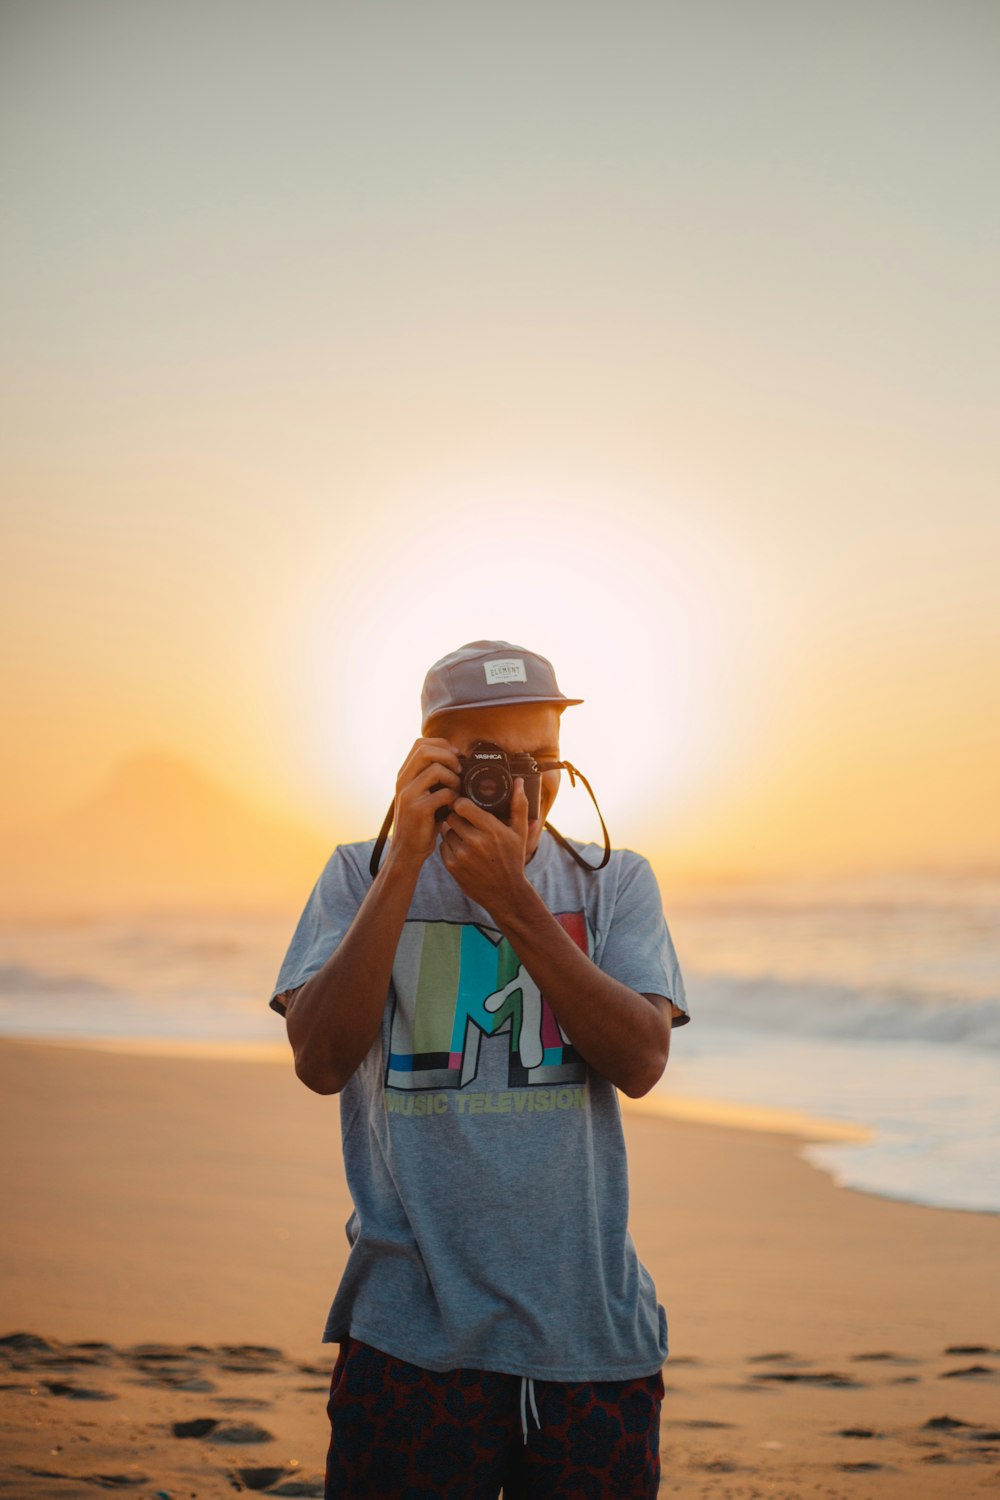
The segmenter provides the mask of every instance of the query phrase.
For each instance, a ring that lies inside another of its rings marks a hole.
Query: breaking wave
[[[793,1035],[867,1039],[924,1040],[942,1044],[978,1045],[1000,1050],[1000,997],[940,1000],[906,988],[864,989],[828,982],[783,980],[767,974],[739,977],[691,971],[687,983],[693,1019],[700,1017],[743,1028],[764,1029]]]

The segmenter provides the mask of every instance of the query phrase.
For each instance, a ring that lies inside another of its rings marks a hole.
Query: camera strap
[[[394,820],[395,800],[390,806],[376,840],[370,862],[370,873],[373,881],[378,872],[383,851]]]
[[[585,861],[566,839],[548,821],[543,825],[564,851],[569,854],[582,869],[594,873],[604,868],[610,860],[610,837],[592,789],[586,777],[569,762],[562,761],[557,763],[545,763],[547,769],[564,769],[569,776],[571,787],[575,787],[577,777],[589,793],[600,823],[605,845],[603,858],[598,865],[592,865]],[[372,880],[377,875],[385,846],[394,820],[395,801],[390,806],[374,845],[369,867]]]
[[[603,858],[596,866],[586,862],[573,846],[548,821],[543,825],[564,851],[570,855],[581,868],[590,873],[594,873],[604,868],[609,862],[611,850],[609,834],[595,796],[588,780],[581,771],[568,762],[558,762],[560,769],[565,769],[570,779],[571,787],[575,787],[577,777],[588,792],[593,803],[600,823],[605,845]]]

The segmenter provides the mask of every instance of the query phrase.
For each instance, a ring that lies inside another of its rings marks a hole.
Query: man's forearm
[[[669,1005],[665,1012],[643,996],[600,970],[560,925],[527,881],[515,899],[491,914],[543,995],[577,1051],[600,1073],[634,1098],[647,1093],[662,1074],[668,1058],[671,1027]]]
[[[394,861],[390,853],[342,941],[323,967],[296,992],[287,1012],[287,1031],[294,1055],[296,1075],[312,1090],[325,1095],[339,1092],[363,1060],[378,1034],[390,982],[393,960],[418,879],[421,861]]]

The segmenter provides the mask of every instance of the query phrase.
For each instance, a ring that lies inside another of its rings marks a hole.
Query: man
[[[331,1385],[327,1497],[439,1497],[468,1500],[561,1495],[651,1497],[656,1495],[666,1317],[627,1232],[627,1168],[616,1088],[636,1098],[654,1087],[667,1062],[672,1024],[689,1020],[683,985],[650,866],[634,852],[614,851],[601,866],[594,847],[571,843],[546,827],[561,775],[558,730],[567,699],[545,657],[503,641],[481,641],[462,647],[429,669],[422,694],[423,728],[396,780],[393,836],[376,874],[373,842],[338,847],[311,894],[278,977],[271,1005],[286,1015],[297,1076],[318,1094],[340,1093],[344,1161],[355,1210],[347,1227],[351,1251],[323,1336],[341,1346]],[[491,810],[494,793],[511,781],[508,805]]]

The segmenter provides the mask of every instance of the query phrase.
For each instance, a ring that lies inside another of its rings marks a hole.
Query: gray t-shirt
[[[329,1343],[350,1335],[399,1358],[435,1371],[466,1367],[563,1382],[631,1379],[657,1372],[667,1355],[667,1321],[650,1276],[639,1261],[628,1229],[627,1164],[616,1088],[583,1061],[489,914],[466,897],[434,852],[424,864],[396,953],[380,1035],[341,1094],[342,1147],[354,1211],[346,1227],[351,1252],[322,1337]],[[614,851],[605,870],[587,874],[545,833],[525,872],[551,913],[600,968],[635,990],[671,998],[676,1028],[689,1020],[684,987],[653,873],[645,859],[629,851]],[[283,1014],[281,996],[315,974],[343,938],[370,885],[371,841],[337,847],[306,904],[275,985],[271,1006]],[[592,865],[601,857],[597,845],[574,845]]]

